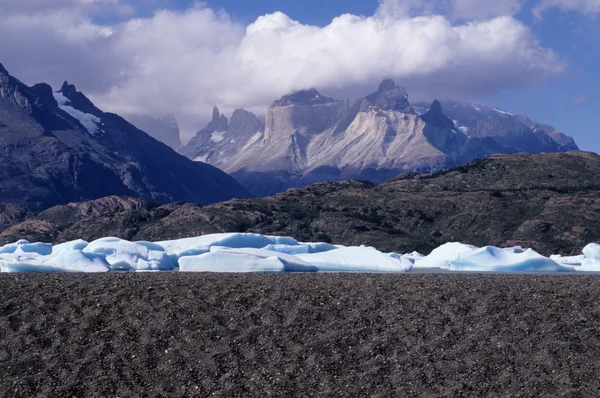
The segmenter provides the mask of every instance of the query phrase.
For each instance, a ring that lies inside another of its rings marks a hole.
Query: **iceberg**
[[[337,247],[333,245],[326,243],[301,243],[296,245],[278,244],[269,244],[262,249],[272,251],[280,253],[285,253],[294,255],[299,254],[311,254],[324,252],[336,249]]]
[[[108,272],[110,268],[109,264],[101,257],[83,253],[82,251],[75,250],[73,251],[60,253],[56,255],[40,256],[23,255],[13,254],[9,256],[0,256],[0,271],[3,272],[102,272]]]
[[[10,244],[0,247],[0,254],[14,253],[17,252],[28,253],[32,253],[42,255],[48,255],[52,253],[52,245],[47,243],[31,243],[26,240],[19,240],[18,242]]]
[[[209,252],[211,247],[218,246],[233,248],[254,248],[258,249],[263,248],[269,245],[287,245],[289,246],[298,245],[297,241],[288,237],[271,237],[257,234],[247,233],[220,233],[169,241],[155,242],[160,246],[175,260],[179,259],[186,256],[194,256],[203,254]]]
[[[573,268],[563,266],[552,260],[539,254],[531,249],[523,251],[521,248],[508,248],[504,249],[488,246],[474,251],[470,253],[466,252],[459,254],[457,259],[450,261],[450,269],[454,271],[499,272],[572,272]]]
[[[462,254],[467,253],[471,253],[477,249],[475,246],[465,244],[456,242],[447,243],[433,250],[428,256],[417,258],[414,264],[414,269],[427,268],[433,268],[450,269],[450,262],[457,259]]]
[[[317,267],[320,272],[371,272],[375,273],[394,272],[408,272],[412,267],[412,263],[400,261],[373,248],[361,246],[362,247],[339,247],[333,250],[320,253],[308,254],[300,254],[295,256]]]
[[[110,269],[114,271],[148,271],[157,270],[166,271],[173,270],[176,266],[176,264],[159,245],[140,244],[123,240],[118,238],[113,238],[109,237],[96,240],[90,243],[83,249],[83,253],[103,256],[110,265]]]
[[[178,270],[182,272],[276,273],[289,272],[332,272],[401,273],[424,269],[443,270],[453,272],[570,272],[575,271],[600,272],[600,244],[593,243],[586,246],[581,255],[567,257],[557,256],[545,257],[530,249],[525,250],[520,247],[500,248],[489,246],[481,248],[457,242],[444,244],[425,256],[416,252],[404,254],[398,253],[385,254],[372,247],[360,246],[349,247],[319,242],[300,242],[290,237],[281,237],[247,233],[222,233],[183,239],[158,242],[134,242],[112,237],[102,238],[89,243],[83,240],[76,240],[56,245],[45,243],[33,243],[23,240],[0,247],[0,272],[98,272],[121,271],[154,272]]]
[[[211,247],[210,252],[195,256],[186,256],[181,258],[179,262],[180,272],[215,272],[244,273],[253,272],[268,273],[291,272],[316,272],[318,269],[310,264],[294,256],[283,253],[278,253],[269,250],[246,248]]]
[[[408,261],[412,266],[418,260],[419,260],[425,257],[425,256],[415,251],[411,253],[405,254],[391,253],[388,255],[394,258],[403,262]]]

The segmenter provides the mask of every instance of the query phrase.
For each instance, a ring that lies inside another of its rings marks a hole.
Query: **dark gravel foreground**
[[[590,276],[480,275],[426,274],[406,275],[316,274],[276,275],[163,274],[50,275],[30,274],[5,274],[0,276],[0,395],[6,397],[35,397],[240,396],[244,397],[331,396],[600,396],[600,277]]]

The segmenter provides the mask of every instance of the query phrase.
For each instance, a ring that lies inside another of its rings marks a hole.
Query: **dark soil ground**
[[[407,275],[314,274],[284,275],[161,274],[52,275],[10,274],[0,275],[0,397],[114,397],[163,396],[320,397],[341,396],[364,397],[410,396],[600,396],[600,277],[592,276],[482,275],[425,274]]]

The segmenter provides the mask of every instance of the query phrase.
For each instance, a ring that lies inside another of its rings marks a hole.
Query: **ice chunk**
[[[583,250],[583,256],[579,256],[581,266],[575,269],[579,271],[592,272],[600,272],[600,245],[593,243],[586,246]]]
[[[52,255],[56,255],[65,253],[77,250],[81,251],[86,248],[89,244],[88,242],[80,239],[81,240],[77,240],[63,243],[52,247]]]
[[[556,262],[561,265],[575,267],[580,267],[585,259],[585,255],[571,256],[552,255],[551,254],[550,259]]]
[[[530,249],[524,251],[520,248],[516,248],[502,249],[489,246],[470,252],[459,254],[457,259],[450,261],[450,269],[454,271],[515,272],[572,272],[573,268],[563,266],[548,258],[541,255]]]
[[[268,250],[281,253],[285,253],[294,255],[299,254],[306,254],[319,253],[328,251],[336,249],[336,246],[326,243],[302,243],[294,245],[278,244],[271,244],[264,247],[265,250]]]
[[[109,264],[101,256],[89,255],[77,250],[65,252],[56,255],[42,256],[20,255],[16,254],[0,256],[0,268],[1,272],[105,272],[109,271]]]
[[[372,272],[376,273],[387,272],[404,272],[409,271],[412,265],[410,262],[403,262],[382,253],[371,247],[340,247],[334,250],[312,254],[300,254],[295,256],[313,265],[317,266],[320,272]]]
[[[21,252],[22,253],[33,253],[38,254],[42,256],[48,255],[52,253],[52,245],[47,243],[31,243],[26,240],[19,240],[18,242],[10,244],[0,247],[0,254],[9,253]]]
[[[410,253],[401,255],[402,254],[394,253],[390,253],[389,255],[394,258],[398,260],[404,261],[406,260],[410,262],[410,264],[414,264],[417,260],[424,258],[425,256],[415,251],[415,252]]]
[[[176,260],[182,257],[198,255],[209,252],[212,246],[218,246],[234,248],[263,248],[269,245],[277,244],[294,245],[298,245],[297,241],[288,237],[271,237],[257,234],[245,233],[221,233],[219,234],[213,234],[190,238],[168,241],[157,242],[157,244],[164,248],[169,255]]]
[[[110,265],[112,270],[128,271],[133,270],[137,271],[148,270],[173,270],[175,267],[175,263],[160,246],[156,246],[151,249],[145,245],[127,241],[117,238],[103,238],[92,242],[82,251],[85,253],[90,253],[104,256]]]
[[[450,268],[450,261],[456,260],[460,254],[466,253],[470,253],[477,249],[475,246],[465,244],[456,242],[451,243],[447,243],[435,249],[427,256],[416,260],[414,264],[414,269],[423,268]]]
[[[273,252],[268,250],[247,248],[236,249],[224,247],[212,247],[209,252],[195,256],[186,256],[179,259],[180,272],[231,272],[240,273],[259,272],[263,273],[280,272],[316,272],[317,268],[289,254]]]

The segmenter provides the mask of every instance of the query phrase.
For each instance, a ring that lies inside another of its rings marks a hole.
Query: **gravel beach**
[[[238,396],[242,397],[291,396],[330,397],[449,396],[600,396],[600,277],[588,275],[565,276],[539,275],[421,274],[395,275],[342,274],[289,274],[255,275],[155,273],[124,274],[0,274],[0,397],[29,397]]]

